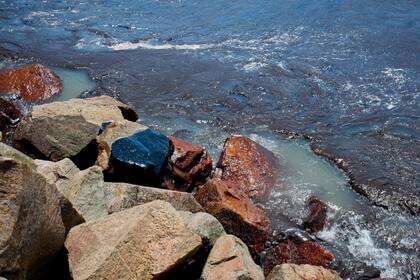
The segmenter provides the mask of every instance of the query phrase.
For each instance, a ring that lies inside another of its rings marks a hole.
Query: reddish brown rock
[[[278,173],[278,165],[277,160],[274,154],[257,143],[244,136],[238,135],[232,135],[225,142],[223,150],[220,156],[214,177],[231,182],[251,198],[261,198],[271,190],[276,184],[276,180]]]
[[[21,107],[18,100],[16,100],[0,97],[0,130],[4,129],[7,126],[13,126],[17,124],[22,116]]]
[[[250,249],[251,253],[255,256],[263,250],[266,241],[268,237],[269,227],[269,220],[265,212],[261,209],[254,206],[248,198],[229,183],[218,179],[212,179],[200,188],[195,196],[196,200],[204,207],[206,211],[216,217],[224,227],[227,233],[235,235],[244,241]]]
[[[32,101],[49,99],[61,92],[63,88],[63,84],[58,76],[46,67],[39,64],[30,64],[22,67],[10,69],[4,69],[0,70],[0,92],[14,92],[19,93],[23,100],[28,101]]]
[[[335,259],[334,255],[329,251],[319,244],[315,242],[311,241],[305,241],[295,242],[289,239],[282,241],[275,247],[268,250],[264,262],[264,272],[267,276],[275,266],[285,263],[307,264],[329,268],[330,263]]]
[[[212,170],[212,159],[205,148],[199,145],[189,143],[171,136],[170,139],[174,147],[174,151],[169,160],[170,169],[167,173],[166,178],[163,186],[172,190],[188,191],[197,186],[204,184]]]
[[[305,220],[303,224],[304,228],[309,231],[312,232],[316,232],[321,231],[324,227],[326,222],[327,216],[327,206],[323,201],[318,198],[314,196],[311,196],[308,201],[309,211],[309,215]]]

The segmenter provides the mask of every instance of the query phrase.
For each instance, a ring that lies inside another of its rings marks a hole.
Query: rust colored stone
[[[267,276],[275,266],[285,263],[307,264],[329,268],[330,263],[335,259],[334,255],[329,251],[318,243],[311,241],[294,242],[294,241],[288,239],[283,241],[282,241],[275,247],[268,250],[264,262],[264,272]]]
[[[250,198],[260,198],[266,195],[276,184],[276,178],[278,174],[278,165],[277,160],[274,154],[257,143],[242,135],[232,135],[225,142],[223,150],[220,156],[215,174],[216,177],[233,183]]]
[[[63,88],[63,84],[59,77],[48,68],[39,64],[31,64],[26,66],[10,69],[4,69],[0,70],[0,92],[14,92],[19,93],[22,99],[26,101],[33,101],[49,99],[60,93]]]
[[[309,215],[305,220],[303,224],[304,228],[311,232],[316,232],[321,231],[324,227],[326,222],[327,216],[327,206],[323,201],[318,198],[314,196],[311,196],[308,201],[309,211]]]
[[[268,237],[270,222],[265,212],[261,209],[253,205],[249,198],[237,190],[230,183],[217,179],[212,179],[199,189],[195,196],[196,200],[201,204],[206,211],[216,217],[222,224],[228,234],[232,234],[242,239],[249,248],[254,257],[261,252]]]
[[[212,158],[204,147],[181,140],[171,136],[170,139],[174,147],[174,151],[170,158],[169,162],[170,170],[167,171],[166,178],[163,186],[168,189],[182,191],[188,191],[197,186],[204,184],[212,170]]]

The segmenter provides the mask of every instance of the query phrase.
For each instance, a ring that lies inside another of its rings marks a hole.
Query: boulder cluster
[[[146,279],[202,279],[206,280],[263,279],[341,279],[333,269],[334,255],[320,244],[309,238],[299,238],[300,234],[285,234],[280,238],[273,238],[268,215],[258,204],[276,185],[276,180],[281,174],[275,155],[257,143],[242,135],[232,135],[226,140],[219,159],[214,169],[211,156],[204,147],[165,135],[138,122],[137,115],[128,105],[108,96],[101,96],[85,99],[76,99],[33,106],[16,127],[8,144],[0,143],[0,279]],[[325,223],[327,205],[315,197],[310,199],[310,215],[304,225],[308,232],[320,231]],[[29,73],[47,80],[57,89],[61,83],[53,83],[54,74],[40,75],[38,66],[31,71],[24,68],[16,72],[0,73],[0,88],[4,75],[14,76]],[[12,83],[6,90],[18,90],[31,101],[31,90]]]

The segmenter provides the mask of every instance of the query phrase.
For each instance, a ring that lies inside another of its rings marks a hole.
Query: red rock
[[[16,100],[10,100],[6,98],[1,98],[0,96],[0,130],[4,129],[7,126],[11,125],[13,126],[17,124],[22,116],[21,107],[18,103],[18,101]]]
[[[311,196],[308,201],[309,209],[309,216],[305,219],[303,224],[304,228],[311,232],[317,232],[322,230],[325,225],[327,216],[327,205],[322,201],[318,198],[314,196]]]
[[[212,170],[212,159],[205,148],[199,145],[189,143],[171,136],[170,139],[174,147],[174,151],[169,160],[170,170],[167,171],[164,187],[172,190],[185,191],[191,190],[194,187],[204,184]]]
[[[249,248],[254,257],[258,255],[263,249],[269,233],[269,220],[265,212],[261,209],[253,205],[249,198],[240,192],[230,183],[217,179],[212,179],[200,187],[195,196],[196,200],[201,204],[206,211],[216,217],[224,227],[226,232],[234,235],[242,239]]]
[[[22,99],[26,101],[32,101],[49,99],[62,91],[64,85],[58,76],[46,67],[39,64],[30,64],[22,67],[10,69],[4,69],[0,70],[0,92],[14,92],[19,93]]]
[[[267,276],[275,266],[285,263],[306,264],[317,266],[322,266],[328,269],[330,264],[335,258],[333,254],[318,243],[311,241],[307,241],[295,242],[291,240],[287,239],[287,240],[282,241],[275,247],[268,250],[264,262],[264,272]]]
[[[231,182],[238,186],[238,188],[251,198],[260,198],[267,194],[276,184],[276,178],[278,174],[278,165],[277,160],[274,154],[257,143],[244,136],[238,135],[232,135],[225,142],[223,150],[220,156],[214,177]]]

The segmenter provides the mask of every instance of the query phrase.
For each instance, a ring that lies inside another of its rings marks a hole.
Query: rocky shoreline
[[[308,202],[309,215],[302,225],[295,225],[296,230],[279,233],[272,232],[268,215],[257,205],[273,188],[275,179],[282,171],[273,153],[245,136],[233,135],[227,138],[215,167],[206,148],[172,136],[168,136],[137,122],[138,116],[129,106],[108,96],[104,96],[35,105],[26,114],[19,110],[26,98],[22,94],[23,87],[29,91],[30,101],[49,99],[45,92],[59,92],[53,75],[43,75],[50,70],[34,64],[22,73],[13,71],[0,73],[0,81],[9,85],[5,91],[20,91],[20,98],[1,97],[2,114],[0,119],[2,138],[8,145],[0,143],[0,221],[8,221],[0,224],[0,276],[10,279],[241,279],[339,279],[357,274],[365,279],[379,278],[380,272],[373,268],[361,268],[362,273],[346,270],[334,254],[311,234],[323,229],[328,205],[313,196]],[[39,86],[32,88],[19,75],[42,77]],[[15,81],[22,81],[23,85],[15,86]]]

